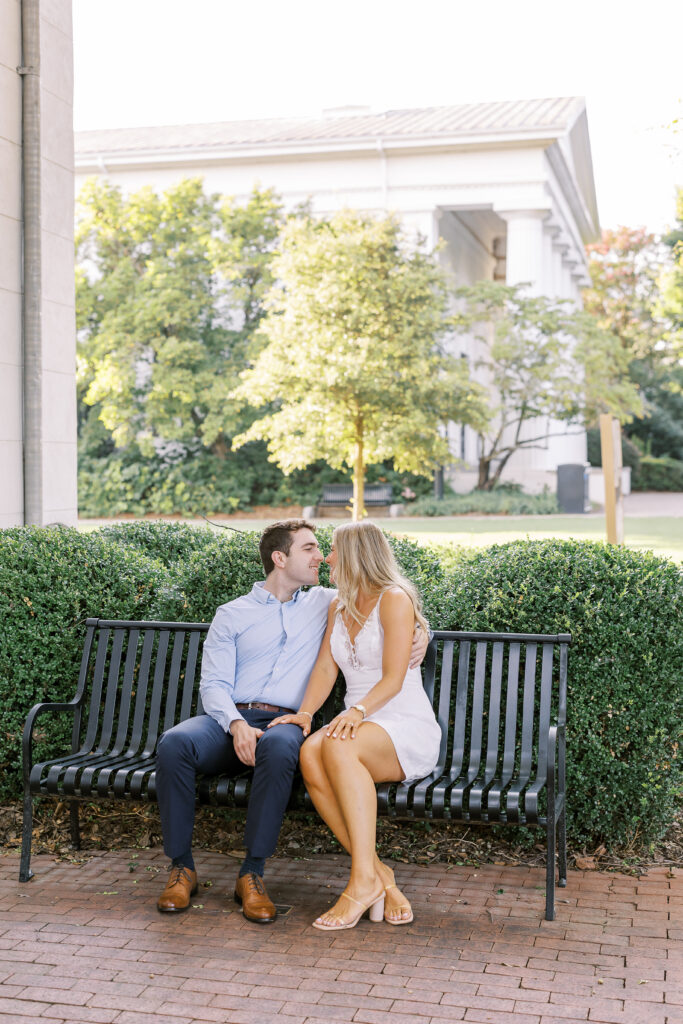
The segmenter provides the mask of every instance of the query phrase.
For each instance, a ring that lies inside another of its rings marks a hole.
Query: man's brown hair
[[[289,519],[274,523],[265,529],[261,536],[259,544],[259,552],[266,575],[270,574],[274,568],[272,557],[273,551],[281,551],[285,556],[289,554],[295,533],[303,529],[308,529],[315,533],[315,526],[303,519]]]

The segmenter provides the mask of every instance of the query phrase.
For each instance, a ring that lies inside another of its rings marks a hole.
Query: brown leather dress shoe
[[[249,920],[256,923],[269,923],[274,921],[276,917],[276,908],[268,896],[262,878],[253,872],[242,876],[237,879],[234,895],[236,902],[242,905],[243,915]]]
[[[191,897],[198,891],[197,872],[181,865],[171,867],[168,882],[157,903],[157,909],[161,912],[178,912],[186,910],[189,906]]]

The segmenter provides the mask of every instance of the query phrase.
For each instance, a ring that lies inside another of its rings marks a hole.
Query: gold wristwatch
[[[358,703],[351,706],[350,710],[355,709],[361,711],[364,720],[367,715],[367,712],[365,706],[359,703]]]

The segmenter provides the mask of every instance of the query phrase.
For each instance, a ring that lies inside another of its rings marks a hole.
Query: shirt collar
[[[257,581],[252,588],[252,595],[259,603],[264,604],[272,603],[283,604],[271,592],[265,589],[265,581]],[[283,602],[287,604],[292,603],[296,603],[302,593],[301,587],[294,592],[289,602]]]

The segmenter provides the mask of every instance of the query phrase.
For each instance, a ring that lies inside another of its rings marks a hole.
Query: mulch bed
[[[385,859],[406,863],[430,863],[479,865],[484,864],[540,866],[545,864],[545,836],[541,830],[458,826],[444,822],[402,822],[378,819],[378,853]],[[69,861],[81,862],[88,859],[90,851],[157,848],[162,845],[157,805],[135,805],[89,804],[81,806],[81,850],[75,850],[70,842],[68,805],[64,802],[37,802],[34,816],[33,853],[48,853]],[[635,846],[607,851],[604,846],[587,850],[569,850],[569,867],[584,870],[610,870],[640,873],[649,866],[683,867],[683,818],[682,814],[658,843],[646,848]],[[340,847],[327,828],[314,813],[293,812],[285,818],[276,855],[310,860],[311,855],[340,852]],[[193,847],[242,858],[243,812],[203,807],[197,816]],[[0,807],[0,852],[17,852],[21,844],[22,815],[21,804]]]

